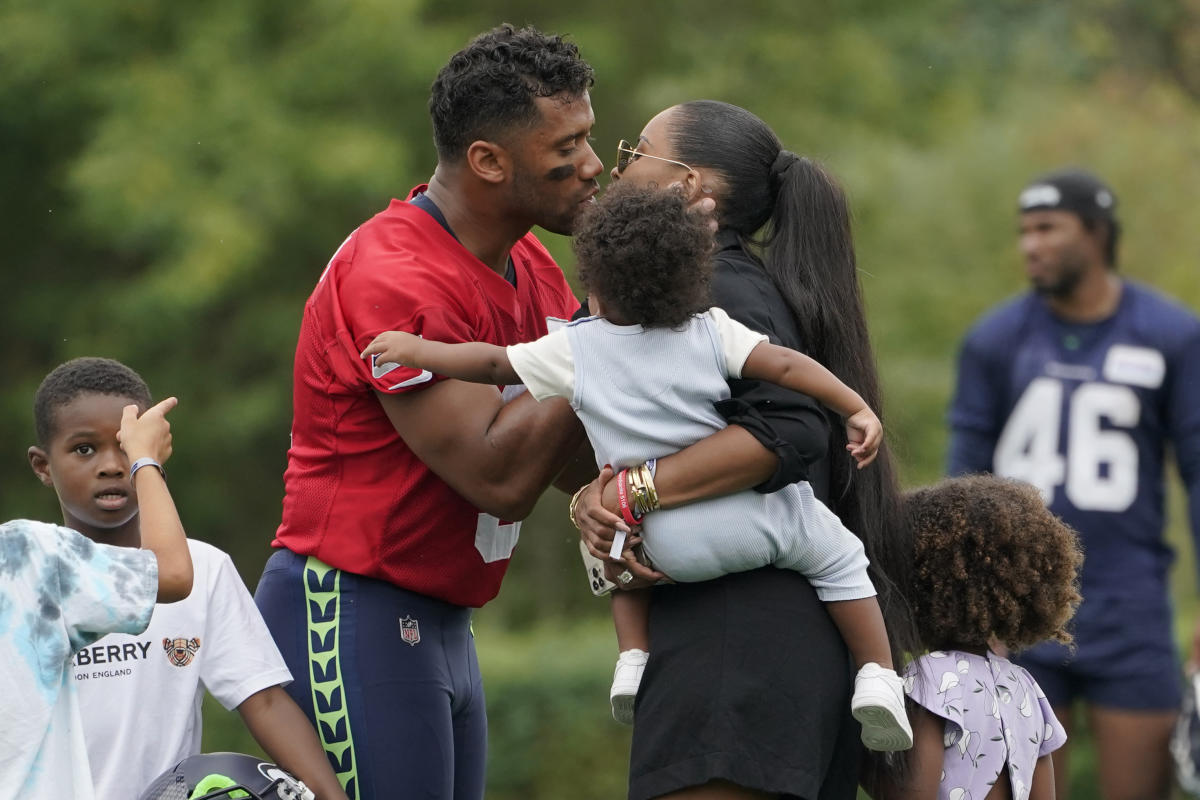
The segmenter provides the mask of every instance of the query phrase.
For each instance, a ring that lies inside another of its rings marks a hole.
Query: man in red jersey
[[[568,235],[581,208],[595,196],[602,165],[588,142],[594,119],[588,94],[594,75],[574,44],[530,30],[504,26],[478,37],[450,59],[433,84],[430,106],[439,161],[433,177],[356,229],[335,253],[305,307],[295,359],[293,424],[281,525],[255,598],[295,678],[288,691],[313,719],[331,761],[351,799],[414,796],[483,798],[487,716],[470,627],[470,611],[496,596],[524,516],[585,439],[566,401],[541,403],[499,388],[451,380],[395,364],[363,362],[358,353],[380,332],[397,328],[446,342],[485,341],[505,346],[545,335],[549,319],[568,318],[580,307],[559,268],[529,230],[534,224]]]

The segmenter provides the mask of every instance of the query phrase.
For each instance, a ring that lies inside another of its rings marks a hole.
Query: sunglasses
[[[616,164],[617,173],[620,174],[633,162],[642,157],[647,157],[680,166],[690,171],[693,169],[690,166],[682,162],[639,152],[627,140],[621,139],[618,144],[618,154]]]

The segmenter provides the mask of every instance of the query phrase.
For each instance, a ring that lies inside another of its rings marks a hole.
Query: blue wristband
[[[159,471],[165,482],[166,476],[164,467],[157,461],[150,457],[143,457],[134,461],[130,468],[130,478],[131,484],[138,470],[144,467],[153,466]]]

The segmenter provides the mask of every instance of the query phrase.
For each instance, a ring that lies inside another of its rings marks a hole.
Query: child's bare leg
[[[648,617],[649,613],[650,592],[644,588],[637,590],[614,591],[611,596],[611,608],[617,639],[618,649],[622,652],[635,649],[649,651]]]
[[[877,600],[874,596],[852,600],[826,602],[830,615],[846,643],[859,670],[855,680],[855,690],[851,702],[852,714],[862,725],[862,741],[870,749],[880,751],[904,750],[912,746],[912,730],[907,715],[902,681],[893,669],[886,629]]]
[[[649,639],[648,622],[650,593],[648,589],[635,590],[617,591],[612,594],[611,608],[618,641],[619,655],[610,692],[610,700],[614,719],[625,724],[633,724],[634,706],[642,674],[648,659]]]
[[[888,637],[881,611],[876,598],[873,596],[859,599],[827,602],[825,606],[847,645],[857,667],[861,668],[870,661],[889,669],[893,668]]]

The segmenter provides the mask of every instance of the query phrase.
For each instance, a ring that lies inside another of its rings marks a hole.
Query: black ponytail
[[[809,355],[826,366],[845,383],[856,390],[883,421],[884,413],[877,369],[867,325],[852,236],[850,212],[845,194],[834,178],[817,162],[800,157],[782,172],[775,207],[761,241],[764,267],[794,314]],[[886,440],[873,464],[860,472],[844,454],[847,441],[844,426],[834,425],[831,446],[832,459],[831,502],[844,524],[864,542],[898,666],[906,654],[919,652],[918,638],[904,593],[909,583],[912,564],[912,542],[903,520],[899,480]]]

